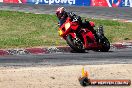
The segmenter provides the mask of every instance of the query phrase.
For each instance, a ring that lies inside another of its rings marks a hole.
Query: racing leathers
[[[77,35],[81,35],[77,33],[79,32],[78,31],[82,28],[88,28],[94,35],[97,41],[98,41],[98,38],[96,32],[89,22],[89,21],[82,22],[82,20],[80,16],[78,16],[72,12],[65,12],[63,16],[59,19],[58,25],[61,26],[63,25],[63,22],[64,24],[67,19],[67,17],[70,17],[73,23],[74,22],[78,22],[79,23],[79,27],[77,31],[76,30]]]

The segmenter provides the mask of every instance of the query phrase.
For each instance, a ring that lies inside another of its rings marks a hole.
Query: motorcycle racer
[[[87,20],[83,21],[82,21],[80,16],[78,16],[75,14],[71,12],[67,12],[64,7],[59,7],[56,11],[56,16],[57,16],[59,20],[58,24],[59,24],[58,32],[60,37],[64,39],[71,48],[72,49],[78,52],[85,52],[85,50],[92,50],[104,52],[108,52],[110,48],[110,43],[106,37],[105,37],[102,28],[103,30],[103,26],[99,26],[99,27],[95,32],[94,27],[94,22],[88,21]]]
[[[96,33],[96,29],[95,31],[92,25],[91,27],[91,24],[95,25],[93,24],[95,23],[87,21],[83,22],[82,21],[81,17],[77,15],[72,12],[67,12],[65,8],[63,7],[59,7],[58,9],[57,7],[56,14],[56,15],[59,21],[58,24],[58,26],[62,26],[64,24],[62,23],[66,23],[65,22],[69,16],[71,18],[72,22],[78,22],[80,26],[79,25],[78,32],[81,26],[81,28],[88,28],[94,35],[97,41],[98,41],[98,37]],[[78,33],[77,31],[76,33]]]

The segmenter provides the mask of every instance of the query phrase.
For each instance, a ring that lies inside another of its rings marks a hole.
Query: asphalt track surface
[[[132,48],[118,49],[111,48],[110,52],[99,52],[89,51],[86,53],[55,53],[40,55],[20,55],[14,56],[16,55],[10,56],[0,56],[0,66],[28,66],[49,65],[56,66],[69,65],[73,65],[98,64],[123,64],[121,63],[129,64],[127,63],[131,64],[132,62]],[[93,7],[79,7],[69,6],[65,6],[67,10],[72,11],[73,11],[79,15],[84,16],[97,18],[112,19],[119,19],[132,20],[132,8],[126,8],[128,7],[122,8],[111,8]],[[60,6],[38,5],[31,5],[15,4],[17,5],[9,4],[0,4],[0,10],[7,10],[16,11],[29,12],[39,14],[53,14],[55,13],[55,9]]]
[[[25,66],[23,67],[28,66],[55,66],[72,65],[84,65],[89,64],[87,65],[98,64],[132,64],[132,48],[118,49],[112,48],[114,49],[112,49],[108,52],[99,52],[89,51],[85,53],[70,53],[72,52],[63,53],[65,52],[61,53],[53,53],[49,54],[33,55],[18,55],[14,56],[16,55],[10,56],[0,56],[0,66]]]

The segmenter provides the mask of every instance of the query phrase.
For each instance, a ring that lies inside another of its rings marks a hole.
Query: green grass
[[[62,45],[66,45],[66,42],[59,37],[58,34],[57,30],[58,28],[57,23],[57,19],[55,15],[41,14],[36,14],[19,12],[11,11],[0,11],[0,48],[22,48],[40,46],[51,46],[58,45],[56,46]],[[105,30],[105,34],[111,42],[119,41],[123,41],[124,39],[128,40],[132,40],[132,35],[131,37],[132,31],[132,23],[121,23],[116,21],[106,20],[105,20],[89,19],[95,22],[97,26],[101,24],[104,25]]]

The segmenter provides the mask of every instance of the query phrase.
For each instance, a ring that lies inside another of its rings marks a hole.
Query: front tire
[[[73,38],[70,34],[66,37],[67,44],[74,50],[81,53],[84,52],[85,52],[82,41],[78,38],[77,39]]]

